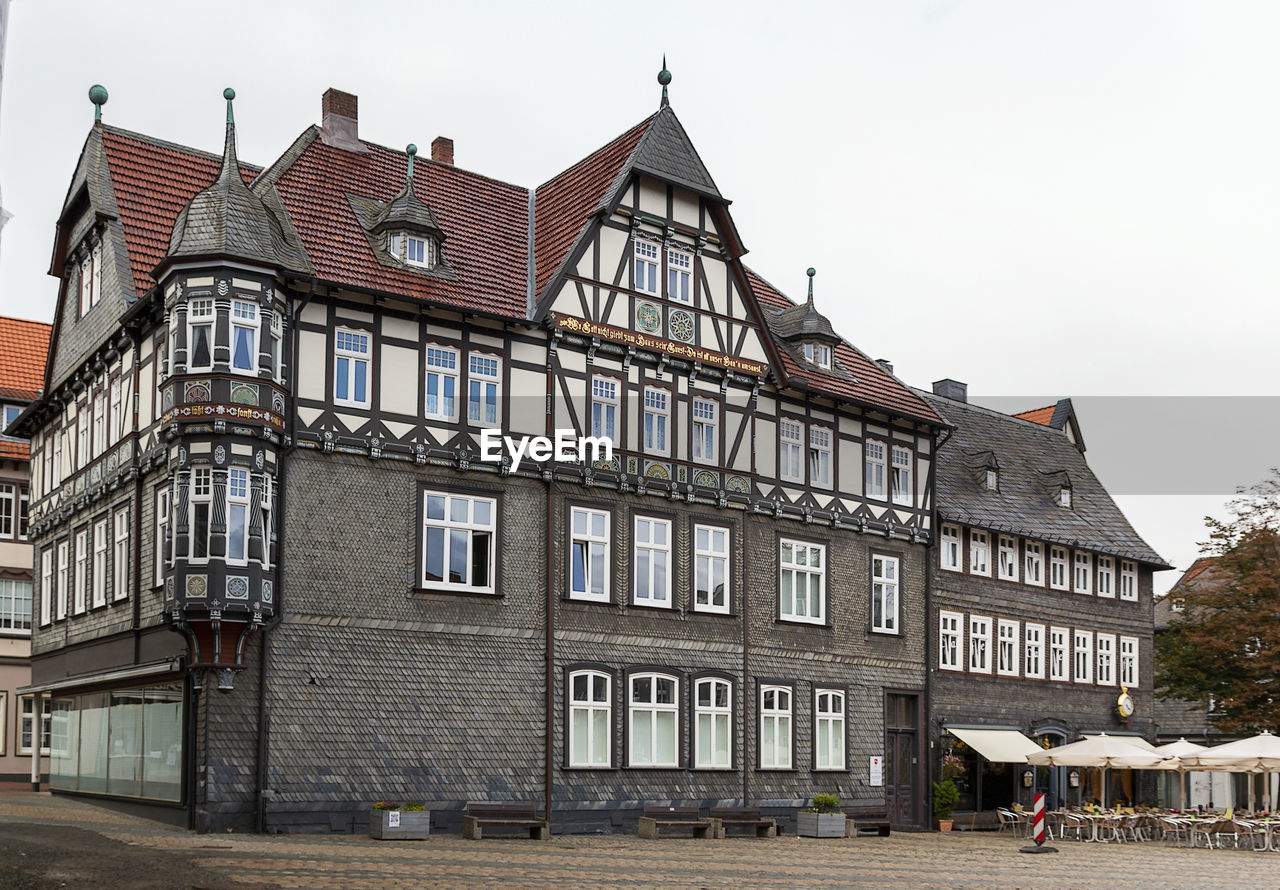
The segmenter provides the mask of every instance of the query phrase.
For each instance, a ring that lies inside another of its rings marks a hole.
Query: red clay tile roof
[[[823,373],[812,368],[803,366],[782,349],[778,350],[784,377],[790,379],[798,378],[814,389],[836,397],[886,409],[894,413],[936,424],[945,423],[922,399],[864,354],[844,340],[835,347],[835,358],[853,379]],[[745,269],[751,287],[762,306],[778,309],[791,308],[795,303],[750,269]]]
[[[0,441],[0,459],[13,459],[26,461],[30,459],[29,443],[23,442]]]
[[[1057,405],[1051,405],[1049,406],[1035,409],[1015,414],[1012,416],[1025,420],[1042,425],[1049,426],[1053,417]]]
[[[634,151],[641,138],[655,118],[656,113],[536,189],[535,206],[535,251],[536,271],[535,294],[541,296],[542,290],[559,268],[592,213]]]
[[[440,250],[455,280],[429,275],[379,261],[348,199],[348,195],[387,203],[403,189],[407,170],[406,154],[366,142],[368,152],[362,154],[331,147],[315,137],[274,182],[317,277],[357,287],[397,293],[467,309],[522,318],[527,316],[528,190],[444,164],[418,159],[415,163],[415,192],[429,205],[446,237]]]
[[[221,157],[113,127],[102,125],[102,136],[115,196],[123,226],[137,294],[142,294],[155,285],[151,272],[167,252],[174,222],[180,210],[200,191],[212,183],[218,175]],[[246,182],[251,181],[261,168],[241,163],[241,172]]]
[[[49,345],[51,325],[40,322],[0,316],[0,342],[3,346],[0,350],[0,397],[24,401],[36,400],[44,384],[44,373]]]
[[[1206,571],[1214,567],[1217,561],[1217,557],[1201,557],[1196,560],[1186,571],[1180,579],[1175,583],[1171,589],[1179,588],[1191,581],[1195,579]]]

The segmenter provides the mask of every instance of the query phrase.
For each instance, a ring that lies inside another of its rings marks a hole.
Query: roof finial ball
[[[662,87],[662,98],[661,105],[664,107],[669,104],[667,87],[672,82],[672,74],[667,68],[666,58],[664,53],[663,58],[663,65],[662,69],[657,76],[657,81]]]
[[[806,273],[809,279],[808,288],[808,300],[811,305],[813,301],[813,281],[816,271],[814,267],[809,267]]]
[[[414,160],[418,150],[416,144],[411,143],[406,146],[406,153],[408,157],[408,168],[407,173],[408,179],[412,180],[414,173]]]
[[[101,121],[102,106],[106,104],[108,100],[108,92],[105,87],[100,84],[96,84],[91,86],[88,92],[88,97],[90,101],[95,107],[95,122]]]
[[[230,87],[226,87],[223,92],[224,99],[227,101],[227,123],[230,124],[234,123],[232,106],[232,102],[235,98],[236,94],[234,89]]]

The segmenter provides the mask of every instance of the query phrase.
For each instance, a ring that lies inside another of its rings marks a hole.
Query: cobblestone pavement
[[[1128,845],[1061,843],[1058,855],[1025,855],[1017,852],[1023,841],[991,834],[897,834],[892,837],[843,840],[731,838],[713,841],[672,838],[646,842],[633,836],[557,836],[546,842],[511,838],[471,842],[454,835],[436,835],[423,842],[381,842],[354,836],[200,835],[112,811],[83,801],[29,793],[0,793],[0,849],[9,837],[32,831],[17,825],[48,826],[42,833],[51,842],[71,834],[99,835],[111,848],[100,856],[107,874],[94,878],[84,863],[69,883],[67,862],[52,876],[37,875],[27,863],[22,881],[12,852],[0,862],[0,887],[179,887],[208,888],[586,887],[795,888],[799,887],[1026,888],[1267,888],[1280,887],[1280,853],[1171,848],[1159,843]],[[168,882],[144,882],[145,871],[130,871],[121,858],[162,870]]]

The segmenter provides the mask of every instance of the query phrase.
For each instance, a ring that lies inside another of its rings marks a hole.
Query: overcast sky
[[[1277,458],[1277,249],[1280,241],[1279,3],[887,0],[881,2],[575,3],[462,2],[361,7],[345,2],[13,2],[0,108],[0,185],[10,220],[0,250],[0,314],[51,320],[57,281],[46,274],[57,215],[93,114],[85,92],[96,81],[111,91],[103,117],[112,124],[213,151],[221,150],[224,86],[235,86],[240,157],[267,164],[320,115],[320,94],[330,85],[359,94],[361,137],[395,147],[451,136],[458,165],[528,187],[541,183],[652,112],[661,96],[655,78],[665,51],[673,76],[670,100],[731,207],[754,269],[792,295],[803,295],[806,266],[815,265],[818,305],[857,347],[894,362],[898,376],[919,387],[947,376],[969,382],[972,400],[1026,408],[1077,396],[1090,459],[1142,535],[1171,562],[1184,567],[1195,557],[1205,512],[1217,512],[1235,486],[1253,484]],[[1207,434],[1200,410],[1225,395],[1254,397],[1232,403]]]

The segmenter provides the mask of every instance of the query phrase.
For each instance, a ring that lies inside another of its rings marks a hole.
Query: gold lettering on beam
[[[708,350],[689,344],[685,344],[633,331],[569,316],[562,316],[552,312],[552,323],[560,329],[582,335],[624,344],[702,363],[762,377],[767,366],[762,363]]]

